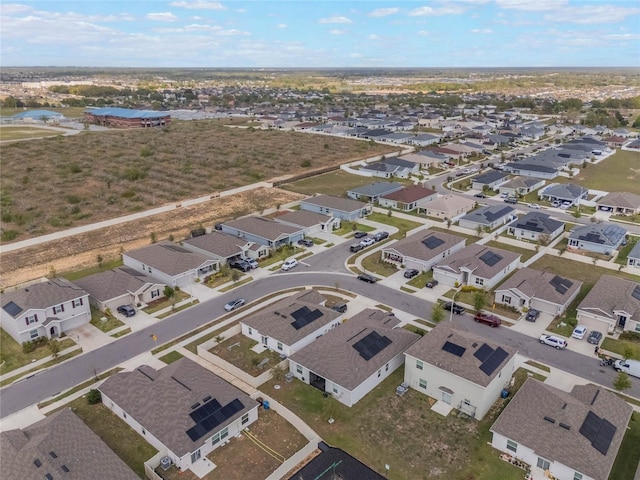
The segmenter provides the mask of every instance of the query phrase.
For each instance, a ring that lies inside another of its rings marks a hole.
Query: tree
[[[482,225],[478,225],[476,229],[476,235],[480,238],[482,238],[484,230]]]
[[[102,255],[98,254],[96,258],[97,262],[99,267],[102,268],[103,259]]]
[[[436,323],[438,323],[444,319],[445,312],[441,304],[440,303],[436,303],[432,309],[431,316],[432,321]]]
[[[91,405],[96,404],[101,402],[101,394],[99,390],[95,389],[91,389],[87,394],[86,396],[87,402]]]
[[[236,269],[232,269],[231,272],[231,280],[235,283],[239,280],[241,276],[240,272]]]
[[[56,359],[57,358],[60,351],[60,345],[58,341],[56,340],[52,340],[48,342],[48,347],[54,359]]]
[[[479,290],[475,292],[473,300],[474,302],[474,308],[477,312],[481,312],[485,305],[486,304],[485,293],[483,290]]]
[[[168,299],[172,299],[175,295],[175,290],[171,287],[167,285],[165,287],[163,292],[166,298]]]
[[[626,372],[619,372],[615,379],[614,378],[613,385],[614,389],[620,392],[629,389],[632,385],[629,376]]]

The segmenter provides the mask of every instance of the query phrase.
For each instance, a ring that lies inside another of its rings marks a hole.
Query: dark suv
[[[367,233],[362,231],[356,231],[354,235],[355,238],[363,238],[367,236]]]
[[[358,279],[364,281],[368,283],[372,283],[372,284],[377,282],[377,278],[369,274],[363,273],[357,276]]]
[[[136,311],[132,305],[122,305],[117,307],[117,312],[125,316],[126,317],[131,317],[135,315]]]
[[[420,272],[416,269],[409,269],[404,272],[404,277],[408,279],[410,279],[418,275],[419,273]]]
[[[251,270],[251,266],[248,262],[241,260],[237,259],[239,260],[231,260],[229,263],[230,268],[232,268],[240,270],[244,272]]]
[[[483,323],[488,325],[492,327],[496,327],[501,325],[501,320],[497,317],[495,315],[479,312],[474,317],[475,322]]]
[[[444,311],[445,310],[449,311],[453,311],[453,313],[457,315],[461,315],[465,313],[465,308],[461,305],[450,302],[447,302],[443,304]]]
[[[350,246],[350,251],[355,253],[356,252],[360,251],[360,250],[364,249],[364,246],[360,244],[355,244]]]
[[[530,309],[527,313],[526,317],[525,317],[527,321],[534,322],[535,322],[538,317],[539,317],[540,313],[538,310],[534,309]]]
[[[389,233],[385,231],[381,231],[374,234],[373,238],[376,242],[380,241],[389,237]]]

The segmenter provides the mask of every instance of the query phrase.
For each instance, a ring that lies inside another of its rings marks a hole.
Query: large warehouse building
[[[166,112],[140,110],[112,107],[106,108],[95,108],[84,111],[85,118],[88,122],[102,126],[120,128],[136,128],[163,127],[169,125],[172,117]]]

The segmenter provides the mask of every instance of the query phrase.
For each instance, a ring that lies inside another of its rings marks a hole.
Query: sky
[[[537,67],[640,66],[640,2],[623,0],[386,0],[382,1],[312,0],[279,1],[275,0],[224,1],[196,0],[84,0],[80,1],[44,0],[15,3],[3,0],[0,6],[0,65],[5,66],[167,67],[237,68],[290,67],[320,68],[327,67]]]

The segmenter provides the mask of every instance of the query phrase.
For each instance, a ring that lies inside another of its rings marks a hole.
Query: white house
[[[537,242],[546,237],[546,242],[549,242],[564,232],[564,222],[553,219],[548,214],[535,211],[531,211],[510,223],[507,229],[507,233],[520,240],[525,240],[533,242]]]
[[[356,221],[370,214],[372,210],[371,204],[355,200],[342,198],[329,195],[317,195],[301,201],[300,206],[302,210],[310,211],[332,216],[347,221]]]
[[[515,350],[493,344],[489,344],[482,338],[460,328],[453,328],[449,323],[441,323],[405,351],[405,382],[413,389],[448,405],[471,417],[481,420],[501,394],[502,390],[508,385],[515,370]]]
[[[386,194],[380,197],[379,202],[379,207],[397,209],[405,212],[409,212],[425,206],[429,202],[439,197],[436,192],[418,185],[412,185],[391,193]]]
[[[382,250],[382,260],[396,265],[403,265],[408,269],[416,269],[422,271],[426,271],[430,270],[432,266],[448,256],[465,247],[465,239],[461,237],[444,232],[429,230],[423,230],[391,244],[385,246]]]
[[[77,285],[63,278],[57,278],[38,283],[10,291],[5,291],[2,296],[2,309],[0,309],[0,323],[3,329],[9,334],[20,344],[42,337],[53,338],[59,337],[62,333],[90,322],[91,314],[88,293]]]
[[[569,249],[576,249],[609,255],[620,247],[625,239],[627,232],[625,228],[619,225],[611,223],[598,223],[600,224],[579,225],[575,226],[569,233],[568,246]]]
[[[330,232],[340,228],[341,222],[339,218],[318,213],[302,210],[284,212],[283,214],[275,217],[276,222],[302,229],[305,236],[312,236],[321,232]]]
[[[269,247],[232,235],[226,234],[215,230],[210,233],[193,237],[185,240],[182,244],[183,248],[205,257],[214,259],[221,264],[223,264],[230,260],[241,256],[256,259],[265,258],[269,253]]]
[[[483,229],[493,230],[505,224],[516,217],[514,208],[508,205],[491,205],[478,208],[472,211],[459,219],[459,226],[476,231],[479,226]]]

